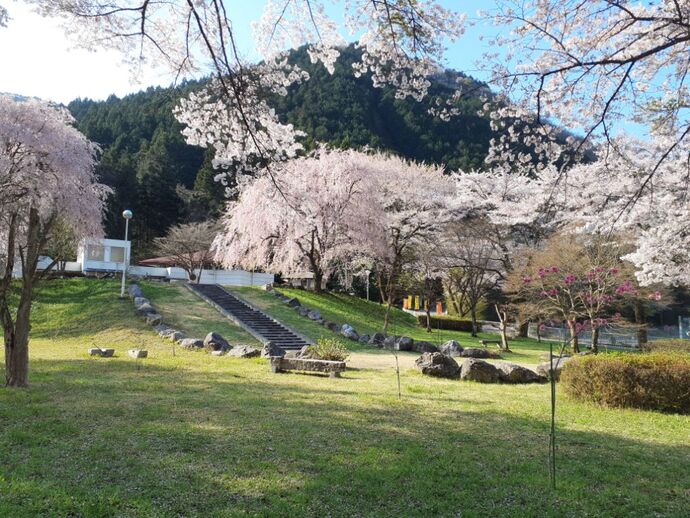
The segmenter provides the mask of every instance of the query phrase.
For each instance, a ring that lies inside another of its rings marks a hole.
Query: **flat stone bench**
[[[272,356],[270,360],[271,371],[275,373],[294,370],[301,371],[328,373],[330,377],[340,377],[340,373],[346,371],[346,363],[343,361],[333,361],[313,359],[276,357]]]

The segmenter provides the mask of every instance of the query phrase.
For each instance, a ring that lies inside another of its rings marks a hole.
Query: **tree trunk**
[[[567,322],[568,328],[570,332],[571,342],[571,349],[573,353],[580,353],[579,348],[578,337],[576,327],[576,322],[573,320],[568,320]]]
[[[644,305],[641,300],[636,300],[634,306],[634,313],[635,323],[638,324],[637,334],[638,346],[644,348],[648,341],[648,335],[646,325],[646,313]]]
[[[314,291],[316,293],[322,293],[323,272],[319,269],[315,269],[314,272],[314,284],[315,282]]]
[[[507,323],[508,325],[507,317],[507,313],[499,309],[498,305],[494,305],[499,319],[500,325],[501,344],[501,348],[505,351],[510,351],[509,346],[507,331]]]
[[[29,343],[31,304],[33,286],[31,276],[24,275],[22,290],[16,316],[13,323],[11,316],[6,307],[3,313],[3,322],[5,346],[5,384],[9,387],[28,387],[28,367],[29,363],[28,350]]]
[[[431,305],[427,301],[425,305],[426,321],[426,330],[429,334],[430,333],[432,332],[431,319],[431,314],[430,307]]]
[[[9,387],[28,387],[28,371],[29,359],[28,354],[29,320],[29,314],[24,317],[17,316],[14,332],[9,334],[6,329],[4,334],[5,338],[5,384]]]
[[[529,322],[528,320],[526,321],[517,323],[518,329],[518,337],[523,338],[528,338]]]
[[[478,335],[478,329],[477,318],[476,305],[472,305],[470,309],[472,328],[471,336],[473,337],[477,337]]]
[[[592,330],[591,349],[593,353],[598,353],[599,328],[595,326]]]
[[[382,332],[385,335],[387,335],[387,331],[389,324],[390,313],[392,305],[392,298],[389,294],[389,296],[386,303],[386,309],[384,317],[384,322]]]

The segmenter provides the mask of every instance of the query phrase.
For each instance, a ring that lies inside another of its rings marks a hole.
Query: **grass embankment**
[[[305,290],[281,288],[279,291],[290,297],[296,297],[305,306],[319,310],[324,318],[339,323],[349,323],[361,334],[371,334],[381,330],[385,311],[385,306],[345,294],[329,293],[316,294]],[[409,336],[417,340],[425,340],[438,345],[448,340],[456,340],[464,347],[481,347],[479,339],[498,340],[498,335],[479,332],[479,338],[472,337],[469,332],[438,330],[429,333],[419,325],[415,316],[393,307],[388,334]],[[230,287],[231,290],[313,339],[317,339],[322,336],[333,337],[335,334],[299,314],[272,295],[258,288],[242,287]],[[512,353],[501,353],[506,360],[531,365],[541,363],[539,357],[550,350],[548,343],[540,343],[535,340],[526,338],[518,338],[510,342]],[[350,341],[344,340],[353,351],[369,350],[372,348],[357,345]],[[403,353],[400,357],[407,358],[407,363],[420,355],[416,353]],[[384,351],[379,354],[389,354]]]
[[[189,337],[203,339],[207,333],[214,331],[220,334],[231,344],[243,344],[252,345],[257,347],[261,345],[254,337],[228,319],[221,316],[218,311],[181,284],[177,283],[141,282],[140,284],[145,295],[163,316],[166,324],[185,333]]]
[[[130,301],[119,301],[116,282],[74,280],[47,283],[38,296],[31,346],[31,387],[25,390],[0,390],[0,516],[276,516],[484,516],[501,517],[586,516],[609,517],[646,516],[685,517],[690,499],[690,417],[641,411],[608,410],[558,397],[559,487],[552,492],[547,477],[549,386],[485,385],[424,377],[412,370],[403,371],[403,398],[399,401],[393,370],[364,369],[346,372],[342,379],[294,374],[271,374],[264,359],[243,360],[181,350],[173,358],[170,344],[160,340],[136,317]],[[117,359],[88,358],[85,351],[92,341],[109,341],[118,351]],[[138,362],[122,353],[144,339],[151,356]]]

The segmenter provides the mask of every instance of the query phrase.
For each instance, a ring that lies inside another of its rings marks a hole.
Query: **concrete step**
[[[312,343],[291,330],[283,324],[269,317],[218,285],[188,285],[191,289],[229,314],[237,321],[241,322],[243,327],[263,343],[270,341],[283,348],[289,350],[299,349]]]

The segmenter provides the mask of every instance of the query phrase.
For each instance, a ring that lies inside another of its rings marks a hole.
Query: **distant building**
[[[313,273],[309,272],[302,272],[300,273],[282,275],[284,281],[292,287],[313,291],[316,286]],[[322,281],[321,289],[326,289],[326,280],[325,277]]]
[[[77,262],[81,264],[81,270],[83,273],[94,272],[121,272],[125,263],[129,266],[129,260],[131,256],[131,242],[122,240],[110,239],[89,239],[81,242],[78,248],[77,257]]]

